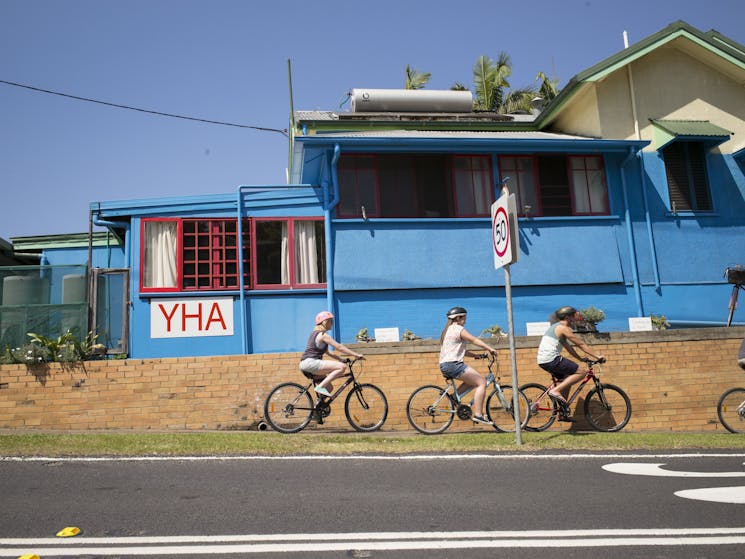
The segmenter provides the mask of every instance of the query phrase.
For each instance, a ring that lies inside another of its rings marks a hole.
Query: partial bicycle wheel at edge
[[[276,386],[267,396],[264,406],[264,417],[267,422],[274,430],[284,433],[295,433],[306,427],[310,421],[313,408],[313,402],[311,397],[304,387],[296,383],[288,382]]]
[[[387,400],[383,392],[377,386],[370,384],[360,384],[352,389],[346,397],[345,406],[345,413],[348,421],[355,430],[363,432],[371,432],[380,429],[386,420],[388,412],[388,405]]]
[[[603,384],[600,392],[596,386],[589,392],[584,403],[584,410],[586,419],[595,430],[606,432],[616,432],[624,428],[630,419],[632,410],[630,400],[624,391],[615,385]]]
[[[719,400],[717,407],[717,413],[720,421],[727,430],[732,433],[745,433],[745,388],[733,388],[723,393]]]
[[[407,403],[406,410],[409,423],[419,432],[425,434],[438,434],[443,432],[452,424],[455,414],[455,408],[452,401],[443,388],[432,385],[427,385],[419,388],[413,392]]]

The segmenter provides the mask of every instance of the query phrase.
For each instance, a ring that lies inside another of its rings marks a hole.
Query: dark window
[[[609,211],[607,188],[602,157],[598,156],[587,156],[559,154],[555,155],[533,155],[503,156],[499,158],[500,174],[511,178],[507,186],[516,196],[518,214],[524,216],[608,215]]]
[[[340,187],[340,200],[338,211],[340,217],[487,217],[494,199],[494,190],[490,156],[462,155],[455,156],[435,154],[379,154],[369,155],[345,154],[340,159],[337,170]]]
[[[670,203],[670,207],[673,212],[680,211],[712,211],[712,206],[709,186],[707,178],[706,155],[703,144],[698,142],[676,141],[663,148],[662,153],[665,165]]]

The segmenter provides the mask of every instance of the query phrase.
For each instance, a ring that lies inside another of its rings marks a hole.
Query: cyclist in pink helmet
[[[317,314],[315,318],[316,325],[309,336],[305,350],[302,355],[299,367],[302,373],[309,377],[320,381],[314,389],[321,396],[329,396],[333,388],[332,381],[346,372],[346,368],[342,357],[330,352],[329,345],[341,353],[363,360],[363,355],[355,352],[333,339],[328,333],[332,326],[334,318],[333,314],[327,311],[322,311]],[[335,361],[323,359],[324,355],[331,356]]]

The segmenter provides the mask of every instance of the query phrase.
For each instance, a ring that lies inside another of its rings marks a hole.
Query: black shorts
[[[562,380],[571,375],[576,373],[579,367],[578,364],[561,356],[557,356],[552,362],[539,364],[540,367],[550,373],[554,377],[560,380]]]

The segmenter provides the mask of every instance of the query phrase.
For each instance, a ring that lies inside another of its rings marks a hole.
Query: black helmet
[[[574,314],[578,312],[574,307],[570,306],[564,306],[557,310],[554,313],[558,320],[563,320],[574,315]]]
[[[458,306],[454,307],[452,307],[447,313],[446,315],[448,319],[452,319],[457,317],[459,316],[463,316],[467,314],[467,312],[465,308]]]

